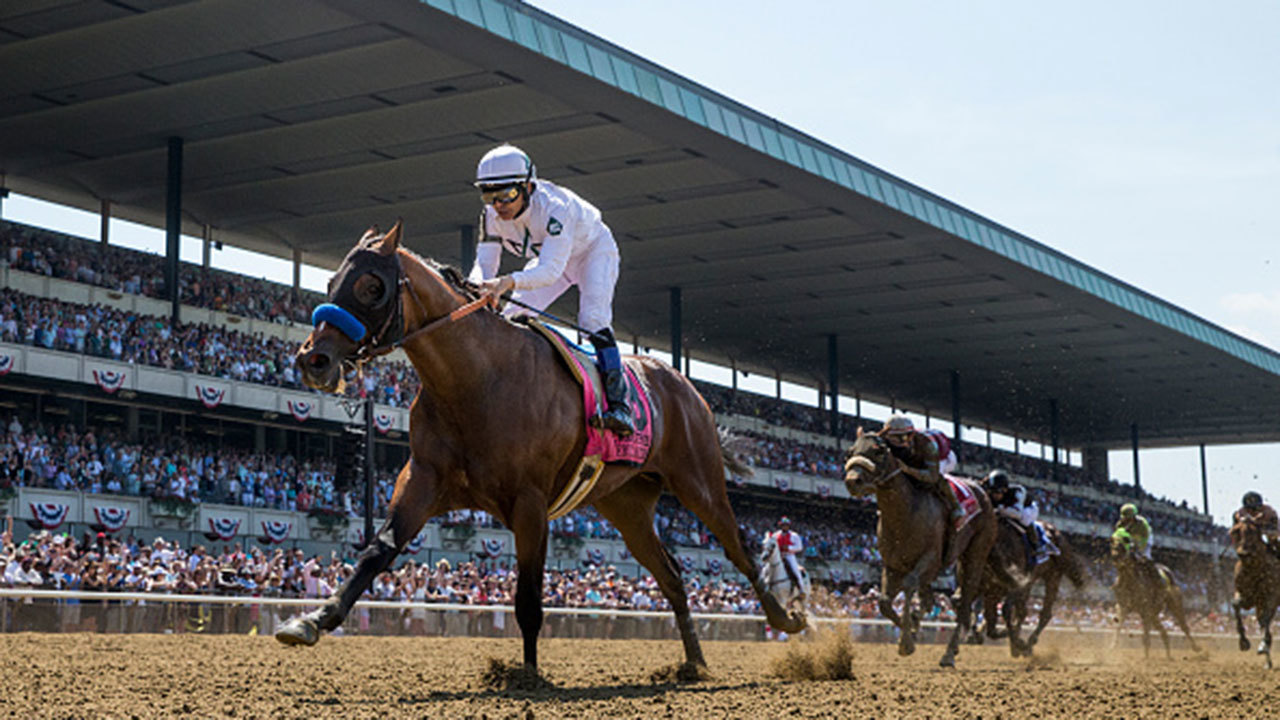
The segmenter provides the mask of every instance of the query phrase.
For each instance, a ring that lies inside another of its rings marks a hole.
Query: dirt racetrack
[[[854,717],[1075,718],[1265,718],[1280,714],[1279,674],[1263,670],[1256,654],[1219,650],[1202,655],[1176,651],[1174,660],[1143,661],[1141,651],[1125,650],[1110,655],[1091,647],[1072,647],[1047,637],[1034,661],[1010,659],[1005,647],[963,647],[957,671],[937,668],[941,647],[926,645],[910,658],[897,658],[891,645],[854,644],[852,680],[786,681],[774,674],[774,663],[791,653],[822,654],[833,644],[827,641],[779,643],[704,643],[712,677],[692,684],[675,681],[669,671],[681,656],[678,641],[543,640],[541,648],[544,676],[553,686],[530,690],[511,689],[487,678],[493,666],[518,660],[520,642],[507,639],[327,637],[315,648],[286,648],[269,637],[177,635],[16,634],[0,636],[0,716],[30,718],[230,717],[239,718],[373,718],[422,717],[523,718],[649,717],[700,718]]]

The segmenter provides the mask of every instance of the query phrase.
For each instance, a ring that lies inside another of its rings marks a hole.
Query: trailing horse
[[[433,516],[461,508],[486,510],[514,533],[518,572],[514,612],[522,634],[524,668],[536,672],[550,506],[575,479],[588,439],[582,389],[547,339],[490,311],[470,312],[493,303],[494,298],[473,296],[456,272],[400,248],[401,228],[398,224],[383,236],[371,229],[348,255],[331,281],[327,313],[298,351],[297,364],[306,384],[321,391],[339,391],[344,367],[401,346],[420,377],[421,388],[410,410],[410,458],[398,475],[385,522],[360,557],[354,573],[320,609],[289,621],[275,636],[283,643],[311,645],[342,623],[359,597]],[[771,625],[792,633],[804,626],[803,617],[790,617],[759,582],[759,567],[745,549],[726,492],[725,462],[736,472],[750,472],[725,453],[711,411],[687,379],[664,363],[645,357],[627,357],[624,363],[648,391],[652,406],[652,448],[637,466],[607,465],[580,504],[591,504],[620,531],[630,553],[651,573],[673,609],[688,664],[705,665],[676,559],[661,544],[653,526],[654,508],[663,490],[668,490],[709,528],[721,543],[727,558],[752,583]]]
[[[1150,631],[1153,626],[1158,629],[1168,658],[1172,657],[1168,635],[1158,616],[1163,612],[1169,613],[1183,631],[1193,651],[1199,652],[1199,648],[1189,630],[1181,594],[1171,570],[1164,565],[1147,560],[1140,560],[1134,555],[1132,538],[1123,529],[1112,535],[1110,555],[1117,572],[1117,579],[1113,588],[1118,606],[1117,629],[1113,642],[1117,641],[1122,630],[1124,620],[1128,613],[1135,612],[1140,616],[1143,628],[1143,642],[1145,654],[1149,657],[1150,643]]]
[[[1239,649],[1246,652],[1250,647],[1242,620],[1242,610],[1255,608],[1258,623],[1263,634],[1257,652],[1265,656],[1265,666],[1272,669],[1271,650],[1271,622],[1280,603],[1280,561],[1262,539],[1262,530],[1255,523],[1245,520],[1234,524],[1230,531],[1230,536],[1237,559],[1234,569],[1234,580],[1235,592],[1232,602],[1239,638]]]
[[[954,667],[961,637],[970,629],[973,602],[978,596],[984,568],[996,536],[995,515],[987,495],[977,483],[961,479],[976,499],[980,511],[951,539],[949,553],[944,546],[950,516],[942,501],[930,490],[919,486],[903,473],[901,464],[882,437],[859,429],[857,438],[848,453],[845,469],[845,484],[854,497],[875,494],[879,515],[877,537],[883,565],[882,590],[879,604],[881,613],[900,629],[899,655],[908,655],[914,652],[920,613],[911,606],[916,594],[927,590],[937,574],[958,558],[957,579],[961,598],[955,603],[956,625],[940,664]],[[893,603],[899,591],[905,592],[904,618],[894,610]]]
[[[774,535],[768,533],[764,539],[759,560],[761,567],[760,581],[770,594],[776,597],[788,612],[803,616],[805,612],[804,601],[811,593],[811,582],[806,568],[800,567],[799,588],[793,584],[784,565],[784,558]]]
[[[1069,579],[1077,590],[1082,589],[1088,579],[1083,564],[1064,534],[1051,524],[1042,523],[1049,538],[1060,552],[1039,563],[1029,566],[1034,560],[1028,554],[1024,531],[1009,518],[999,518],[997,539],[990,554],[982,589],[986,635],[994,640],[1005,636],[998,629],[998,605],[1003,601],[1002,611],[1013,657],[1030,656],[1040,635],[1051,619],[1063,576]],[[1021,627],[1027,613],[1027,603],[1032,586],[1039,581],[1044,581],[1044,595],[1036,626],[1024,642],[1020,637]],[[1024,584],[1011,584],[1001,579],[1009,576],[1028,579]]]

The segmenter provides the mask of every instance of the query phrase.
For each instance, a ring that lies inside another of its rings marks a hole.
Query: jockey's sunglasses
[[[483,203],[487,205],[503,205],[511,203],[517,200],[521,196],[521,191],[519,185],[510,185],[502,187],[489,189],[481,188],[481,195]]]

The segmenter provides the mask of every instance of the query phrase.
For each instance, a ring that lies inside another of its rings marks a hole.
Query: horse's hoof
[[[1245,639],[1240,637],[1238,644],[1239,650],[1243,652],[1244,651],[1248,651],[1250,648],[1250,643]]]
[[[305,616],[299,616],[288,621],[276,631],[275,638],[281,643],[287,645],[297,645],[314,646],[320,638],[320,630],[315,620]]]
[[[1256,652],[1261,655],[1269,653],[1269,647],[1264,642],[1259,645]]]
[[[913,654],[915,650],[914,644],[900,644],[898,648],[898,654],[901,656],[909,656]]]
[[[947,654],[942,657],[939,662],[940,667],[955,667],[955,659],[953,655]]]

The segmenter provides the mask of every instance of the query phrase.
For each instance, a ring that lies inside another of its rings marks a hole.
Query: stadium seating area
[[[329,459],[210,445],[180,435],[130,437],[119,427],[80,427],[64,421],[8,416],[0,436],[0,488],[22,486],[153,497],[178,496],[197,501],[286,510],[329,508],[362,515],[361,493],[339,493]],[[248,333],[207,324],[172,324],[169,319],[0,289],[0,341],[284,388],[301,388],[293,364],[293,347],[281,335]],[[106,539],[78,543],[49,536],[23,548],[6,545],[4,577],[9,585],[24,566],[40,572],[45,585],[92,588],[311,595],[335,584],[350,568],[341,561],[231,549],[217,556],[200,549],[163,548],[158,552]],[[1050,466],[1039,459],[965,442],[958,447],[965,469],[973,472],[1001,466],[1038,483],[1035,494],[1046,516],[1111,524],[1120,501],[1137,500],[1158,534],[1197,539],[1221,538],[1223,530],[1169,502],[1071,466],[1059,466],[1060,485],[1049,483]],[[0,220],[0,255],[14,269],[151,297],[162,296],[162,258]],[[846,438],[827,437],[829,413],[809,406],[699,382],[695,383],[718,415],[757,419],[772,426],[810,433],[810,441],[744,430],[738,450],[756,467],[839,480]],[[790,515],[811,560],[858,562],[877,568],[873,506],[866,500],[841,501],[840,513],[803,496],[756,490],[749,503],[741,491],[731,491],[743,534],[753,551],[781,514]],[[181,284],[184,303],[280,323],[304,322],[319,296],[265,281],[183,264]],[[507,568],[492,564],[403,568],[379,581],[374,593],[381,596],[473,602],[508,602],[512,586]],[[600,607],[662,607],[651,580],[619,577],[603,568],[551,572],[547,590],[554,604]],[[407,363],[382,361],[368,365],[363,383],[352,383],[348,393],[405,408],[417,392],[417,381]],[[718,545],[695,516],[665,497],[654,521],[664,543],[713,550]],[[693,581],[694,609],[755,612],[755,599],[736,585],[708,577]],[[618,539],[618,532],[588,507],[552,523],[552,533],[588,539]],[[874,616],[875,592],[850,587],[822,596],[834,614]],[[379,468],[375,513],[385,510],[396,468]],[[492,527],[494,520],[482,512],[443,519]],[[858,426],[877,427],[880,422],[845,415],[841,425],[850,436]],[[1191,572],[1188,582],[1193,589],[1209,582]],[[1082,486],[1102,493],[1105,499],[1080,493]]]

